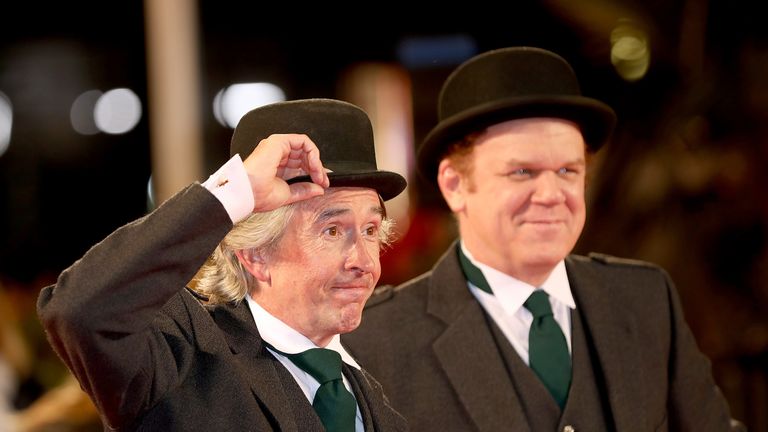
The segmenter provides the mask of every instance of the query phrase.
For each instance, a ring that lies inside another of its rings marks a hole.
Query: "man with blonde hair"
[[[383,202],[402,192],[406,181],[398,174],[377,169],[370,121],[364,112],[351,104],[335,100],[313,99],[273,104],[252,110],[238,124],[231,142],[232,159],[204,183],[189,186],[146,217],[118,229],[63,273],[55,285],[43,289],[37,309],[53,346],[97,406],[107,427],[117,430],[208,431],[394,431],[406,429],[405,421],[388,404],[377,382],[356,363],[339,343],[339,336],[358,327],[362,310],[380,276],[379,251],[390,235]],[[197,272],[198,276],[195,295],[184,287]]]

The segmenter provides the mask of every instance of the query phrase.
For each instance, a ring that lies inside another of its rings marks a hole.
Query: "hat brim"
[[[328,175],[330,187],[357,187],[370,188],[376,190],[383,200],[386,201],[399,195],[406,187],[406,180],[400,174],[388,171],[354,171],[352,172],[336,173],[330,172]],[[286,183],[291,184],[301,182],[312,182],[309,174],[288,179]]]
[[[467,134],[482,130],[492,125],[521,118],[546,117],[560,118],[573,121],[580,126],[588,149],[593,152],[598,150],[609,139],[616,122],[615,112],[607,105],[597,100],[581,96],[552,96],[550,97],[521,97],[484,104],[457,114],[442,121],[429,132],[418,151],[417,160],[420,173],[429,181],[436,182],[438,166],[449,144],[464,138]]]

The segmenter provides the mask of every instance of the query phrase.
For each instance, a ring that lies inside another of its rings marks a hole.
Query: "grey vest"
[[[494,339],[507,369],[532,432],[547,431],[604,431],[615,430],[604,388],[600,367],[594,360],[596,356],[585,330],[579,311],[572,313],[572,353],[573,377],[567,402],[562,412],[551,395],[531,369],[525,364],[493,320],[487,317]]]

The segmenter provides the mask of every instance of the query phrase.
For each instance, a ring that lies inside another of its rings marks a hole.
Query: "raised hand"
[[[284,205],[323,194],[325,188],[329,187],[329,180],[320,158],[319,150],[307,135],[299,134],[274,134],[261,141],[250,155],[245,159],[244,164],[250,181],[255,203],[254,212],[268,211]],[[288,185],[285,180],[298,176],[308,174],[313,182],[301,182]]]

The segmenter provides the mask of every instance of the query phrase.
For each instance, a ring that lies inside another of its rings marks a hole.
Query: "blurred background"
[[[768,27],[761,3],[732,0],[553,0],[502,2],[453,2],[430,6],[422,16],[411,11],[413,4],[356,4],[346,9],[224,0],[149,0],[104,2],[7,1],[0,8],[0,354],[0,431],[85,431],[102,429],[92,407],[48,346],[35,314],[36,293],[95,243],[121,225],[142,216],[185,185],[205,178],[227,159],[232,127],[247,109],[278,100],[325,97],[347,100],[364,108],[373,120],[380,167],[400,172],[410,180],[407,191],[387,206],[398,222],[399,240],[383,257],[383,284],[398,284],[428,269],[454,238],[457,229],[436,190],[414,172],[414,149],[435,123],[439,85],[458,64],[481,51],[513,45],[533,45],[556,51],[573,65],[585,94],[605,101],[616,110],[620,121],[612,143],[595,157],[589,184],[588,222],[576,252],[594,251],[656,262],[668,270],[677,285],[689,323],[703,351],[711,358],[715,377],[730,404],[733,415],[753,431],[768,431],[768,70]]]

